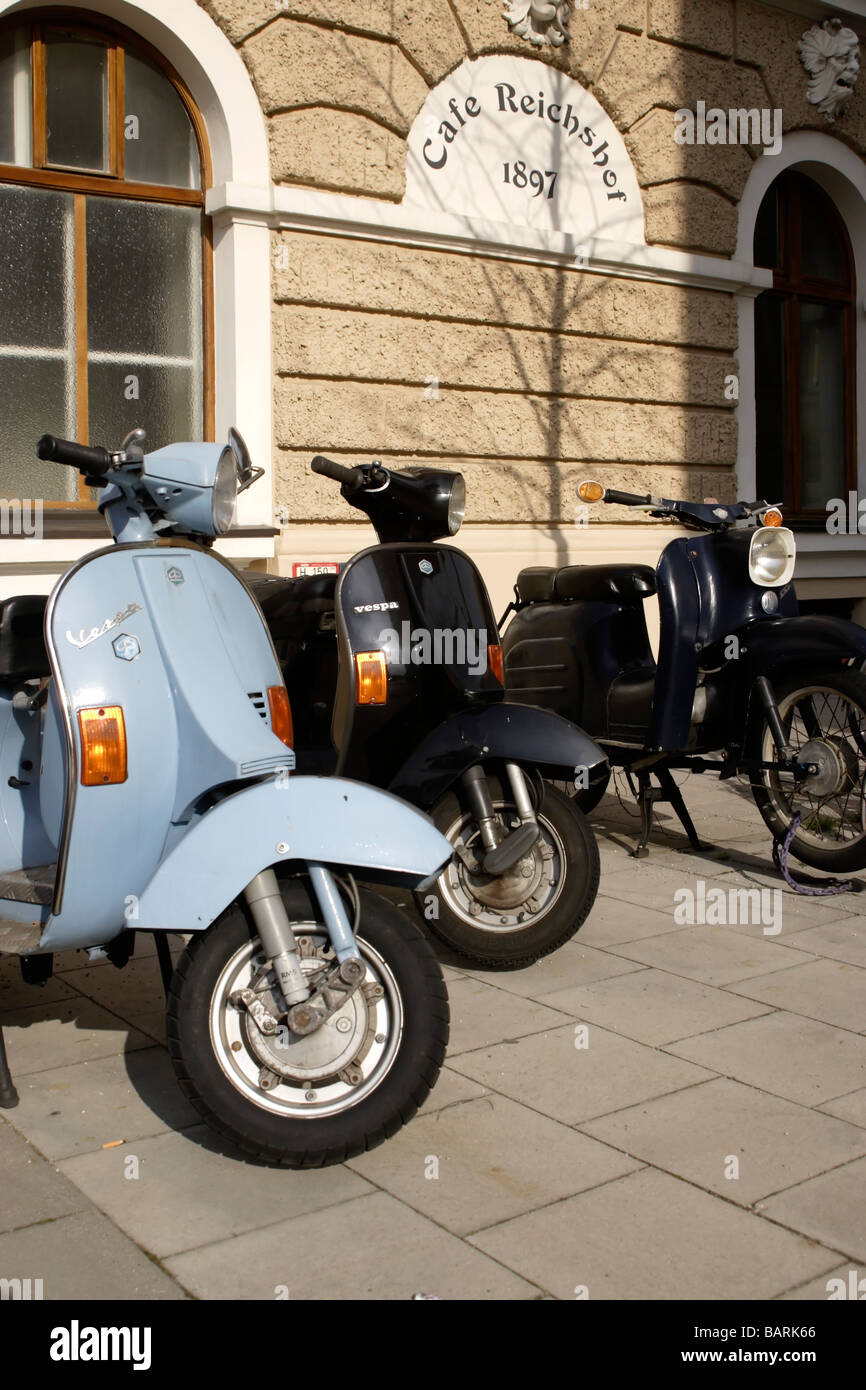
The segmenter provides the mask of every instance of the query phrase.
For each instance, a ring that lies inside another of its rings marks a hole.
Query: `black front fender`
[[[777,678],[805,666],[815,672],[822,667],[840,666],[853,660],[860,664],[866,661],[866,629],[852,622],[829,615],[808,615],[761,620],[746,626],[738,635],[740,642],[740,661],[749,686],[757,676],[764,675]]]
[[[605,755],[595,742],[577,726],[557,714],[531,706],[512,704],[507,701],[475,711],[470,710],[451,717],[436,728],[415,750],[390,783],[389,790],[424,810],[432,807],[465,770],[480,762],[493,759],[511,761],[538,768],[544,775],[573,777],[577,767],[594,768],[606,762]]]

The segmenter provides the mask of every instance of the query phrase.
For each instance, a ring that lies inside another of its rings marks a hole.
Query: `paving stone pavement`
[[[451,1001],[452,1033],[447,1066],[421,1114],[385,1145],[340,1167],[298,1174],[246,1164],[211,1135],[177,1090],[164,1045],[160,984],[152,942],[144,937],[131,970],[91,965],[81,953],[58,958],[56,976],[42,991],[22,985],[15,960],[0,958],[0,1011],[22,1104],[0,1116],[0,1279],[42,1279],[45,1299],[410,1299],[418,1293],[453,1300],[618,1299],[823,1300],[829,1279],[866,1274],[866,903],[858,894],[807,900],[782,889],[769,861],[769,838],[744,787],[691,776],[684,793],[702,834],[717,848],[693,855],[668,807],[658,807],[650,858],[634,861],[635,809],[608,795],[593,817],[603,860],[598,902],[580,933],[557,953],[517,973],[476,970],[441,952]],[[686,889],[699,910],[713,887],[741,917],[691,925],[685,918]],[[297,1275],[296,1249],[320,1252]]]

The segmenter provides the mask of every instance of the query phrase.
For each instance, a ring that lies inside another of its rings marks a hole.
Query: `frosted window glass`
[[[89,198],[87,205],[88,273],[89,395],[91,440],[115,447],[128,430],[141,424],[147,432],[147,448],[155,448],[177,440],[202,438],[202,342],[201,213],[198,209],[135,203],[117,199]]]
[[[24,30],[12,30],[0,35],[0,163],[28,165],[32,163],[31,125],[31,93],[29,33]]]
[[[193,189],[201,186],[198,151],[192,125],[184,105],[170,82],[158,69],[127,51],[125,58],[125,107],[124,128],[125,176],[126,180]]]
[[[800,302],[800,413],[802,444],[802,504],[806,508],[824,511],[832,497],[842,497],[845,484],[845,375],[843,310],[835,305]]]
[[[68,193],[0,186],[0,432],[0,494],[6,497],[39,496],[62,499],[76,496],[77,476],[64,466],[42,463],[35,458],[35,442],[43,432],[75,437],[74,360],[74,255],[72,197]]]
[[[47,124],[47,156],[49,164],[62,167],[100,171],[108,170],[108,98],[107,49],[100,43],[73,40],[48,34],[46,38]]]

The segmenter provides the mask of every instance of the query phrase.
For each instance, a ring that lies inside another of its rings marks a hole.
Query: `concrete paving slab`
[[[170,1130],[179,1130],[201,1124],[201,1118],[183,1097],[167,1054],[161,1048],[151,1047],[115,1057],[96,1059],[31,1075],[19,1080],[20,1105],[15,1109],[12,1122],[44,1155],[55,1160],[81,1153],[101,1150],[104,1144],[122,1140],[128,1142]]]
[[[115,1055],[153,1045],[151,1040],[84,996],[77,995],[70,999],[10,1012],[3,1020],[10,1069],[14,1078],[98,1057]]]
[[[866,1032],[866,969],[835,960],[819,960],[755,980],[728,985],[730,992],[856,1032]]]
[[[740,1205],[749,1207],[759,1200],[866,1153],[866,1130],[727,1079],[719,1079],[582,1124],[581,1130],[667,1172],[672,1173]]]
[[[183,1300],[187,1296],[177,1283],[106,1218],[87,1204],[89,1209],[0,1237],[0,1277],[35,1277],[43,1280],[43,1296],[46,1301],[122,1300],[139,1303],[157,1300]]]
[[[22,977],[18,957],[3,955],[0,958],[0,1021],[10,1011],[33,1006],[44,1005],[74,997],[74,990],[58,978],[54,976],[43,985],[36,986],[25,983]]]
[[[845,1120],[851,1123],[866,1127],[866,1088],[862,1088],[847,1095],[839,1097],[820,1106],[822,1111]]]
[[[541,1297],[537,1288],[385,1193],[372,1193],[324,1210],[300,1215],[263,1229],[167,1260],[167,1267],[183,1286],[200,1299],[275,1299],[275,1289],[285,1289],[290,1301],[411,1300],[419,1293],[453,1301],[530,1300]]]
[[[647,1169],[586,1193],[468,1237],[475,1246],[561,1299],[573,1299],[577,1288],[586,1287],[590,1300],[670,1299],[677,1300],[765,1299],[839,1265],[838,1254],[665,1174]]]
[[[767,1216],[816,1240],[834,1247],[861,1264],[866,1264],[866,1158],[860,1158],[800,1184],[769,1199],[765,1208]]]
[[[807,928],[798,934],[797,948],[813,952],[819,956],[838,960],[866,968],[866,917],[859,914],[850,914],[845,918]]]
[[[849,1093],[866,1081],[866,1040],[862,1037],[817,1021],[781,1011],[697,1037],[668,1045],[667,1052],[716,1069],[725,1075],[804,1105],[816,1106]]]
[[[590,983],[591,981],[642,971],[644,967],[592,947],[584,938],[585,927],[577,937],[553,953],[519,971],[500,972],[474,971],[472,979],[533,1000],[553,990]],[[598,909],[593,908],[593,917]]]
[[[540,996],[540,1002],[585,1021],[597,1023],[623,1036],[655,1046],[718,1028],[768,1011],[765,1006],[735,998],[727,992],[658,970],[647,968],[625,977],[603,980],[580,988],[562,989]]]
[[[581,1024],[568,1026],[463,1055],[451,1061],[452,1068],[549,1117],[571,1125],[708,1079],[715,1074],[706,1068],[685,1063],[625,1038],[591,1023],[585,1035],[574,1031]]]
[[[853,1297],[859,1301],[866,1298],[866,1272],[849,1264],[843,1264],[837,1268],[778,1296],[781,1301],[848,1301]]]
[[[79,991],[109,1011],[125,1017],[131,1012],[141,1014],[165,1009],[165,995],[156,955],[141,959],[135,958],[120,970],[110,965],[88,966],[60,976]]]
[[[760,936],[746,939],[726,926],[695,925],[687,929],[639,941],[626,942],[608,948],[613,954],[711,985],[725,985],[809,962],[814,957]]]
[[[514,993],[474,979],[455,981],[448,991],[451,1013],[450,1058],[504,1038],[517,1038],[553,1027],[568,1020],[565,1016]]]
[[[370,1189],[363,1179],[343,1166],[299,1172],[257,1166],[217,1152],[208,1130],[201,1128],[139,1140],[121,1148],[64,1159],[59,1165],[61,1172],[143,1248],[161,1258],[307,1211],[347,1200]],[[139,1178],[126,1178],[129,1157],[137,1158]]]
[[[412,1122],[386,1145],[349,1162],[349,1167],[449,1230],[461,1235],[592,1187],[640,1167],[640,1163],[499,1095],[489,1095]]]
[[[89,1205],[73,1185],[58,1175],[55,1169],[4,1118],[0,1123],[0,1227],[0,1233],[27,1226],[35,1222],[50,1221]]]
[[[447,1066],[443,1066],[436,1083],[425,1102],[418,1111],[419,1115],[430,1114],[467,1101],[476,1099],[489,1093],[486,1088],[453,1071]]]
[[[672,931],[686,929],[675,923],[671,914],[647,908],[635,912],[633,904],[626,904],[621,899],[607,895],[605,880],[602,876],[602,888],[598,899],[589,918],[581,930],[583,944],[604,949],[621,942],[666,934]]]

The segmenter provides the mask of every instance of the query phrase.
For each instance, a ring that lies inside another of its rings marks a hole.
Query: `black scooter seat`
[[[297,615],[318,613],[333,610],[338,575],[331,573],[302,576],[295,578],[269,575],[251,571],[242,572],[242,577],[259,604],[269,623],[274,619],[288,619]]]
[[[44,617],[48,599],[46,595],[24,595],[9,598],[0,604],[0,684],[13,687],[28,680],[44,678],[50,674],[50,664],[44,638]]]
[[[656,573],[649,565],[570,566],[556,571],[553,589],[553,601],[566,601],[583,600],[619,604],[630,604],[639,603],[656,592]]]
[[[517,575],[516,586],[519,599],[524,603],[543,603],[553,601],[554,582],[557,572],[556,568],[536,567],[531,567],[523,570]]]

